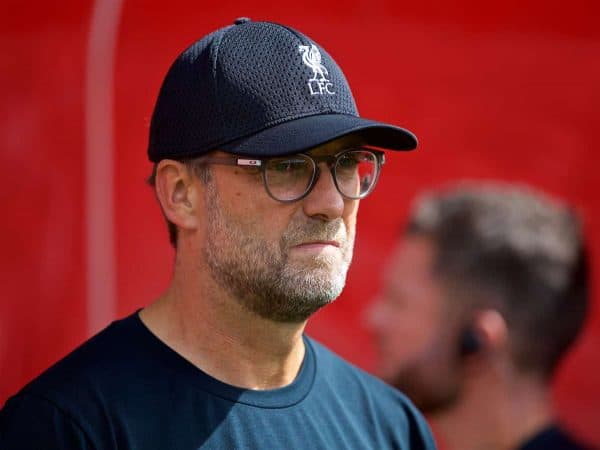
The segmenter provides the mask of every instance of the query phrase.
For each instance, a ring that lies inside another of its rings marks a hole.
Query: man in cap
[[[388,264],[385,286],[368,314],[379,345],[381,375],[408,395],[422,411],[430,416],[449,450],[579,450],[584,448],[557,423],[550,393],[552,376],[559,362],[573,343],[583,325],[588,297],[588,272],[583,235],[579,219],[567,205],[526,187],[493,183],[470,183],[428,193],[417,201],[407,227]]]
[[[21,448],[168,449],[220,448],[434,449],[433,441],[423,418],[400,393],[355,368],[302,334],[308,317],[340,295],[352,255],[358,202],[373,190],[385,158],[375,147],[406,151],[416,147],[416,138],[404,129],[359,118],[350,89],[339,67],[319,45],[299,32],[281,25],[240,19],[231,26],[218,30],[193,44],[176,59],[163,82],[152,118],[148,154],[155,167],[150,178],[176,250],[174,275],[167,291],[142,311],[114,323],[32,382],[7,402],[0,417],[0,447],[5,450]]]

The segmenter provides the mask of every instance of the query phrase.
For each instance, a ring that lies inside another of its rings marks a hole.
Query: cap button
[[[234,24],[237,25],[243,24],[251,21],[251,19],[247,17],[242,17],[235,19]]]

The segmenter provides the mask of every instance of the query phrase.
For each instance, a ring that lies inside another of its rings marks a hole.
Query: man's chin
[[[291,297],[315,299],[315,304],[328,304],[340,295],[345,283],[345,273],[332,271],[329,267],[321,268],[313,268],[307,268],[295,269],[287,281],[289,288],[287,292]]]
[[[333,276],[342,272],[346,272],[348,267],[341,253],[322,252],[317,254],[291,254],[288,260],[288,264],[293,268],[301,272],[312,271],[318,271],[324,274],[328,273]]]
[[[321,287],[322,290],[329,292],[334,291],[340,293],[344,286],[346,278],[346,269],[343,267],[340,268],[338,264],[333,265],[326,261],[314,261],[309,264],[300,265],[295,268],[295,277],[299,282],[299,284]]]

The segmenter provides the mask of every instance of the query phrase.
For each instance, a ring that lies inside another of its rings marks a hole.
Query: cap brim
[[[324,144],[347,135],[359,135],[364,144],[390,150],[406,151],[415,149],[417,145],[417,138],[409,131],[402,128],[350,115],[340,114],[321,114],[305,117],[279,124],[247,137],[219,146],[223,150],[235,154],[253,156],[277,156],[301,152]]]

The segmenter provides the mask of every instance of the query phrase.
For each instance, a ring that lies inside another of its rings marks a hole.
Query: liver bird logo
[[[302,62],[313,70],[313,77],[308,81],[329,81],[325,76],[329,74],[326,68],[321,62],[321,55],[319,49],[312,43],[311,46],[303,45],[299,45],[299,50],[302,55]]]

